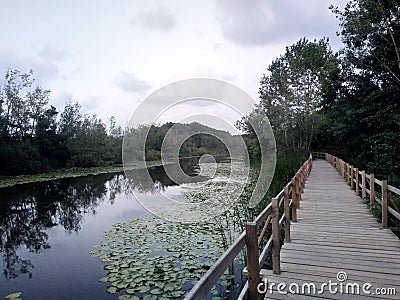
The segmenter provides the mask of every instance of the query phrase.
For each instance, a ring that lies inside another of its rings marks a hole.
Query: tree
[[[338,66],[338,62],[337,58],[330,48],[327,38],[311,42],[302,37],[298,42],[287,48],[285,54],[274,60],[268,68],[269,74],[263,76],[259,90],[260,98],[260,107],[264,110],[270,121],[275,134],[278,138],[278,142],[282,140],[286,148],[297,148],[309,150],[317,129],[320,117],[318,112],[321,106],[323,95],[329,91],[328,84],[328,77],[333,73],[337,72]]]
[[[77,133],[78,130],[82,123],[82,117],[83,117],[80,104],[77,102],[73,103],[72,101],[69,101],[65,106],[63,111],[61,112],[59,124],[59,132],[64,135],[68,137],[74,137]]]
[[[369,77],[378,82],[389,80],[400,87],[400,21],[399,4],[398,0],[350,0],[346,5],[344,10],[340,11],[337,7],[330,7],[339,20],[341,29],[340,34],[346,47],[344,51],[346,57],[349,61],[360,74]]]
[[[31,88],[33,82],[32,71],[28,73],[22,73],[17,70],[8,70],[5,76],[5,81],[0,93],[3,115],[3,128],[2,134],[3,138],[12,137],[22,139],[25,135],[29,126],[29,107],[26,95],[27,91]]]

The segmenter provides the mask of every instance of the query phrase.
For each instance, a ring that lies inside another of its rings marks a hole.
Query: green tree
[[[342,11],[335,7],[330,7],[339,20],[341,29],[340,35],[346,47],[344,51],[346,58],[361,75],[369,77],[378,82],[382,82],[389,80],[396,85],[400,86],[400,25],[399,0],[350,0]]]
[[[283,142],[285,148],[294,148],[306,150],[310,149],[311,144],[318,129],[320,121],[320,115],[318,112],[321,106],[324,94],[329,92],[328,82],[329,75],[338,71],[338,61],[336,55],[332,52],[327,39],[323,39],[311,42],[303,38],[291,46],[286,48],[286,52],[278,58],[274,60],[268,68],[268,74],[263,76],[259,90],[260,98],[260,108],[264,110],[270,121],[278,142]]]

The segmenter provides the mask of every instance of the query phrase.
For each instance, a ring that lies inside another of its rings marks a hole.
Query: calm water
[[[1,258],[0,263],[3,273],[0,277],[0,300],[10,293],[22,292],[22,299],[115,299],[116,296],[105,293],[108,284],[99,282],[99,278],[105,276],[104,265],[97,259],[89,256],[92,246],[102,241],[104,232],[110,229],[113,224],[126,221],[135,216],[143,216],[149,213],[130,194],[127,180],[123,174],[105,174],[101,175],[64,179],[40,183],[21,185],[0,190],[0,242]],[[157,190],[178,189],[175,183],[169,180],[161,166],[149,169],[155,184],[151,185],[141,182],[141,171],[136,172],[133,181],[136,191],[157,197]],[[187,173],[196,174],[196,165],[189,163],[184,166]]]

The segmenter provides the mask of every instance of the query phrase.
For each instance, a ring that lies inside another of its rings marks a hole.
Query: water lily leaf
[[[98,280],[101,282],[105,282],[109,281],[109,277],[103,277]]]
[[[116,285],[116,286],[118,289],[122,289],[128,287],[129,283],[125,282],[121,282]]]
[[[151,289],[147,286],[142,286],[140,287],[136,290],[140,293],[145,293],[149,291]]]
[[[111,286],[107,288],[107,292],[111,294],[115,294],[117,292],[117,288],[113,286]]]
[[[20,298],[20,297],[22,293],[21,292],[18,292],[10,294],[5,297],[6,299],[10,299],[14,300]]]
[[[153,289],[150,291],[151,294],[156,295],[161,295],[163,292],[161,289],[157,288]]]

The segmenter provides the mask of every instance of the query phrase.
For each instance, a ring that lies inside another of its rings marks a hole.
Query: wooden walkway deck
[[[281,259],[281,275],[275,275],[269,270],[261,270],[261,275],[268,280],[269,288],[274,292],[265,294],[265,299],[311,299],[315,298],[336,299],[400,299],[400,240],[388,229],[383,228],[371,214],[367,207],[332,166],[325,160],[315,160],[313,164],[312,171],[307,181],[297,214],[298,222],[291,224],[291,242],[286,242],[282,247],[280,255]],[[326,285],[322,294],[316,293],[292,294],[282,294],[278,292],[276,284],[287,283],[286,292],[291,284],[293,289],[305,283],[314,283],[318,291],[322,283],[340,283],[336,276],[340,272],[345,272],[348,279],[342,282],[343,292],[340,292],[340,285],[337,285],[338,293],[330,293]],[[360,287],[360,295],[345,294],[346,285],[350,283],[358,283]],[[377,295],[377,292],[386,290],[376,290],[377,288],[396,289],[397,295]],[[366,287],[371,294],[365,294],[362,290],[364,283],[371,283],[371,288]]]

